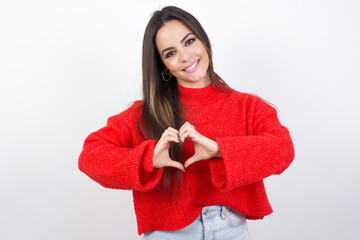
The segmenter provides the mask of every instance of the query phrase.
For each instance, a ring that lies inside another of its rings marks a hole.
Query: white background
[[[108,117],[124,110],[133,100],[141,98],[141,49],[144,29],[153,11],[167,5],[176,5],[190,12],[200,21],[210,37],[213,46],[215,71],[232,87],[243,92],[254,93],[277,105],[281,122],[289,128],[295,145],[296,154],[295,161],[282,175],[269,177],[265,182],[274,213],[261,221],[249,221],[249,230],[253,240],[342,239],[359,239],[360,167],[359,141],[360,127],[359,69],[360,65],[360,3],[355,0],[297,0],[180,1],[140,1],[72,0],[52,1],[1,0],[0,5],[0,190],[0,239],[109,239],[139,239],[130,191],[104,189],[77,169],[77,162],[85,136],[105,125]]]

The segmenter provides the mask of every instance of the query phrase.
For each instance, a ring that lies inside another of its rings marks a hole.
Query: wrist
[[[215,145],[215,149],[216,149],[214,156],[214,158],[221,158],[222,156],[219,146],[216,141],[214,141]]]

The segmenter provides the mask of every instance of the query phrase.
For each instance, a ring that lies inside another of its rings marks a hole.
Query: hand
[[[184,167],[180,162],[174,161],[170,158],[169,153],[170,142],[180,143],[179,138],[179,131],[173,128],[170,127],[164,131],[161,137],[155,146],[153,154],[153,168],[172,167],[177,168],[183,171],[184,171]]]
[[[221,157],[221,153],[218,145],[215,141],[208,138],[202,135],[195,130],[195,127],[188,122],[185,122],[179,131],[179,136],[182,142],[188,137],[190,138],[194,145],[195,152],[193,156],[188,159],[185,163],[185,169],[197,161],[210,159],[216,157]]]

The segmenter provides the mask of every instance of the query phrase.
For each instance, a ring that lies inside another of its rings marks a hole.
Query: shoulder
[[[143,101],[142,100],[138,100],[129,104],[127,109],[119,113],[108,118],[108,119],[107,123],[111,125],[118,125],[118,123],[125,123],[123,122],[135,123],[135,119],[138,119],[141,115],[142,108],[143,104]]]
[[[235,102],[244,104],[249,105],[247,104],[253,105],[251,104],[256,104],[257,101],[261,100],[261,98],[254,94],[243,92],[233,89],[230,90],[229,95],[230,99],[234,101]]]
[[[236,104],[240,105],[244,107],[249,111],[257,111],[263,109],[271,110],[275,110],[276,111],[275,107],[270,103],[264,99],[259,96],[258,95],[244,92],[242,92],[232,89],[229,95],[230,101]]]

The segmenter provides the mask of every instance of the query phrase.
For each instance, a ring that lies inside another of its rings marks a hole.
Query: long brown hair
[[[155,11],[150,19],[145,31],[143,40],[142,59],[143,95],[143,100],[141,120],[141,127],[142,133],[145,139],[152,139],[159,140],[162,134],[168,127],[172,127],[176,129],[180,128],[184,122],[186,115],[179,101],[179,95],[176,78],[173,75],[169,81],[162,80],[162,71],[166,68],[159,55],[155,42],[155,38],[158,31],[166,22],[173,20],[177,20],[183,23],[203,44],[209,57],[209,67],[207,71],[211,81],[220,89],[219,85],[215,79],[219,79],[220,82],[224,83],[221,79],[217,78],[213,68],[211,44],[208,37],[198,20],[189,13],[177,7],[172,6],[168,6],[159,11]],[[174,168],[164,168],[162,188],[169,190],[176,190],[178,184],[179,171]],[[181,149],[178,144],[172,143],[169,150],[169,154],[172,159],[179,162],[182,162]]]

